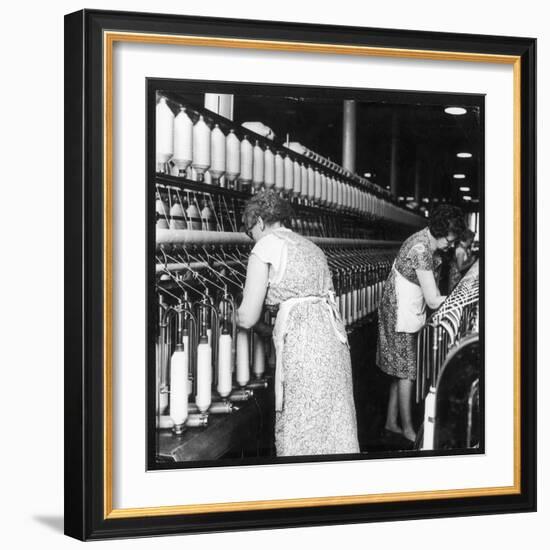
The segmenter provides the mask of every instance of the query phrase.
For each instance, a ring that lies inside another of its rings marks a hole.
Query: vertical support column
[[[230,120],[233,120],[234,97],[233,94],[226,94],[206,93],[205,96],[204,106],[211,111]]]
[[[422,159],[422,152],[421,147],[417,145],[416,150],[415,168],[414,191],[414,195],[416,203],[420,205],[422,200],[421,193],[421,181]]]
[[[399,121],[397,113],[394,113],[392,117],[392,127],[391,150],[390,179],[390,190],[396,197],[398,194],[399,162],[400,136]]]
[[[355,173],[356,155],[356,113],[357,105],[355,100],[344,100],[343,109],[343,133],[342,156],[342,165],[345,170]]]

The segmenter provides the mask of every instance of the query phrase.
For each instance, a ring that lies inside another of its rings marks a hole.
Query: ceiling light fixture
[[[464,174],[453,174],[453,178],[456,179],[465,179],[466,177],[466,175]]]
[[[364,172],[364,177],[367,178],[368,178],[372,177],[372,173],[370,172],[366,172],[365,174]]]
[[[470,191],[470,187],[459,187],[460,191],[464,192],[468,192]]]
[[[452,106],[450,107],[445,108],[445,113],[452,115],[463,115],[467,112],[465,108],[461,107]]]
[[[455,155],[459,158],[471,158],[472,156],[472,154],[468,152],[460,152]]]
[[[463,195],[463,200],[465,201],[469,201],[471,200],[471,196],[465,195],[464,197]]]

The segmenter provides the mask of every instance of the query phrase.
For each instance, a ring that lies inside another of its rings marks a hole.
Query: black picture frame
[[[65,16],[65,531],[67,535],[83,540],[267,528],[532,511],[536,509],[536,93],[536,40],[524,38],[440,33],[166,15],[85,10]],[[341,502],[282,507],[198,511],[194,513],[160,513],[122,514],[112,509],[111,480],[108,465],[110,442],[105,433],[105,421],[109,414],[110,386],[105,384],[105,358],[109,351],[110,280],[105,275],[106,247],[109,237],[110,210],[106,206],[104,101],[106,32],[251,40],[347,47],[370,47],[380,51],[396,49],[444,58],[456,52],[467,55],[508,57],[515,67],[520,95],[517,159],[519,163],[517,196],[519,219],[517,239],[519,254],[515,259],[519,288],[518,308],[515,320],[519,330],[518,368],[520,373],[517,395],[519,405],[519,473],[514,491],[473,496],[425,497],[369,502]]]

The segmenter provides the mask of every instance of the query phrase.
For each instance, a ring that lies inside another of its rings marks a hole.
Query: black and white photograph
[[[147,468],[158,469],[479,454],[485,452],[483,271],[484,265],[484,95],[160,79],[147,79],[147,360]]]

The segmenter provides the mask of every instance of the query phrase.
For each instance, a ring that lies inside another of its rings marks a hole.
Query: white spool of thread
[[[183,208],[178,199],[172,205],[170,210],[170,214],[169,229],[186,229],[186,223],[184,217],[184,213]]]
[[[232,372],[233,368],[232,361],[232,338],[230,334],[221,334],[219,338],[218,361],[218,373],[217,391],[222,398],[228,397],[232,390]]]
[[[189,346],[189,335],[185,333],[182,337],[182,341],[184,350],[187,356],[188,366],[187,392],[187,395],[190,396],[193,392],[193,374],[189,366],[190,349]]]
[[[305,164],[301,164],[301,169],[300,167],[301,173],[300,196],[304,198],[307,197],[308,193],[308,169],[306,165]]]
[[[229,182],[235,181],[241,172],[241,143],[235,134],[233,130],[231,130],[226,139],[226,177]]]
[[[193,230],[201,230],[202,227],[199,210],[194,203],[191,203],[188,208],[187,211],[188,225],[188,229]]]
[[[336,198],[337,208],[340,209],[342,208],[342,183],[339,179],[337,182],[336,191]]]
[[[313,200],[314,200],[315,196],[315,172],[312,166],[309,166],[307,170],[308,175],[307,180],[308,184],[307,189],[307,195],[308,199]]]
[[[210,406],[211,402],[212,368],[212,349],[209,343],[203,342],[198,345],[197,352],[197,386],[195,398],[195,402],[200,412],[204,414]]]
[[[327,183],[326,202],[328,206],[332,206],[333,204],[332,202],[333,192],[334,178],[333,180],[332,176],[328,176],[326,181]]]
[[[343,292],[340,296],[340,305],[341,317],[343,322],[347,327],[348,323],[347,310],[347,305],[346,294],[347,293]]]
[[[284,168],[284,189],[286,193],[291,194],[294,189],[294,163],[289,156],[285,156],[283,160]]]
[[[166,98],[162,97],[156,107],[156,154],[157,170],[170,160],[174,151],[174,115],[167,103]]]
[[[348,305],[349,309],[348,314],[348,319],[350,324],[353,324],[354,320],[355,320],[354,315],[354,299],[353,290],[348,291]]]
[[[373,287],[373,285],[369,285],[366,292],[367,298],[367,313],[372,313],[374,310],[372,297],[373,293],[372,291]]]
[[[240,175],[239,179],[244,185],[248,185],[252,182],[253,176],[254,154],[254,149],[251,144],[245,136],[240,144]]]
[[[174,121],[174,134],[173,155],[172,160],[175,164],[178,170],[180,176],[191,163],[193,158],[193,123],[191,119],[187,114],[185,108],[181,107],[179,112]]]
[[[426,397],[425,402],[424,427],[422,450],[433,450],[434,446],[435,409],[435,388],[430,385],[430,390]]]
[[[252,181],[255,188],[258,189],[264,182],[264,153],[257,140],[253,150],[253,176]]]
[[[236,351],[237,351],[236,379],[240,387],[245,387],[250,378],[250,370],[249,363],[250,365],[249,348],[249,332],[240,329],[237,333]]]
[[[315,169],[314,174],[314,197],[318,203],[321,199],[321,174],[318,169]]]
[[[211,132],[202,115],[201,115],[193,128],[193,155],[192,166],[199,175],[203,174],[210,167],[211,161]]]
[[[170,416],[176,426],[182,425],[186,421],[188,414],[188,353],[180,342],[176,347],[171,359],[170,370]]]
[[[209,172],[214,179],[217,180],[225,174],[226,166],[226,139],[224,134],[217,123],[211,133],[211,164],[209,170]]]
[[[270,188],[274,186],[275,182],[275,158],[270,148],[268,146],[264,153],[264,184],[266,188]]]
[[[156,223],[156,227],[160,229],[169,229],[168,216],[168,206],[162,198],[158,197],[156,200],[156,206],[155,204],[156,213],[159,215]]]
[[[295,196],[299,196],[301,192],[301,177],[302,173],[301,171],[301,167],[298,161],[293,161],[293,191]],[[285,182],[286,184],[286,179]]]
[[[216,231],[216,224],[214,215],[211,210],[206,204],[201,211],[201,219],[202,229],[206,231]]]
[[[265,371],[265,346],[262,338],[257,334],[255,334],[254,339],[253,371],[256,378],[262,378]]]
[[[284,159],[278,151],[275,156],[275,187],[279,192],[284,190],[285,186],[285,168]]]
[[[328,182],[327,176],[323,173],[321,175],[321,201],[323,204],[327,204],[328,190],[327,188]]]

